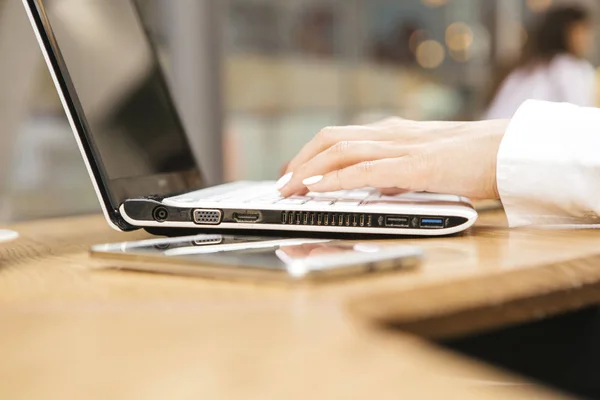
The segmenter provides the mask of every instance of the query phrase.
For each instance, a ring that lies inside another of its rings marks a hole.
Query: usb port
[[[385,226],[387,227],[406,228],[410,227],[410,222],[408,217],[394,216],[388,216],[385,220]]]
[[[427,217],[429,218],[421,218],[420,223],[420,227],[423,228],[443,228],[444,226],[444,218],[439,218],[435,217],[431,218]]]

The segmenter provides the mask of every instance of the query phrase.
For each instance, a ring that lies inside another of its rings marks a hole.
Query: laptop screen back
[[[61,64],[62,78],[70,81],[69,96],[78,109],[78,118],[94,159],[89,161],[96,164],[114,210],[126,199],[154,195],[169,195],[202,188],[203,181],[164,80],[156,54],[150,43],[133,1],[127,0],[110,1],[102,0],[38,0],[44,21],[46,32],[52,34],[50,41]]]

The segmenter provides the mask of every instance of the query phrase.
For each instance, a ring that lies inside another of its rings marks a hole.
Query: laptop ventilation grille
[[[374,221],[372,215],[364,214],[309,212],[286,211],[281,213],[281,223],[285,225],[323,226],[335,226],[339,227],[343,226],[348,227],[372,227]]]

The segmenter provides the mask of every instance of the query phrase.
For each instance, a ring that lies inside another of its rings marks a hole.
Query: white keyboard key
[[[280,201],[276,204],[287,205],[302,205],[307,203],[310,199],[308,198],[296,198],[292,197]]]
[[[256,204],[274,204],[280,201],[284,200],[284,198],[282,197],[275,198],[271,197],[266,197],[268,198],[261,198],[254,200],[253,200],[249,203]]]
[[[355,207],[361,205],[362,201],[350,200],[338,200],[332,205],[335,207]]]
[[[361,204],[361,209],[365,210],[363,211],[368,211],[375,208],[380,209],[398,209],[398,203],[394,203],[382,202],[381,203],[375,202],[366,202]]]
[[[311,206],[329,206],[335,201],[331,199],[314,199],[309,201],[304,205]]]
[[[368,197],[373,194],[373,191],[349,191],[345,194],[344,198],[355,199],[364,199]]]
[[[280,201],[284,199],[284,197],[280,196],[265,196],[258,199],[256,200],[267,201],[271,201],[275,202]]]
[[[315,192],[310,192],[307,196],[307,197],[318,198],[326,197],[327,198],[343,198],[344,196],[347,192],[345,191],[339,191],[335,192],[325,192],[321,193]]]

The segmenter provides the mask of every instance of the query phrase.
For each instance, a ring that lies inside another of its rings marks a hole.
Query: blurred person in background
[[[555,8],[546,13],[533,29],[520,60],[508,72],[500,75],[496,82],[493,99],[484,119],[511,118],[523,102],[530,99],[569,103],[582,106],[593,106],[596,101],[596,85],[594,69],[586,59],[593,45],[593,28],[591,13],[583,7],[575,6],[565,6]]]

